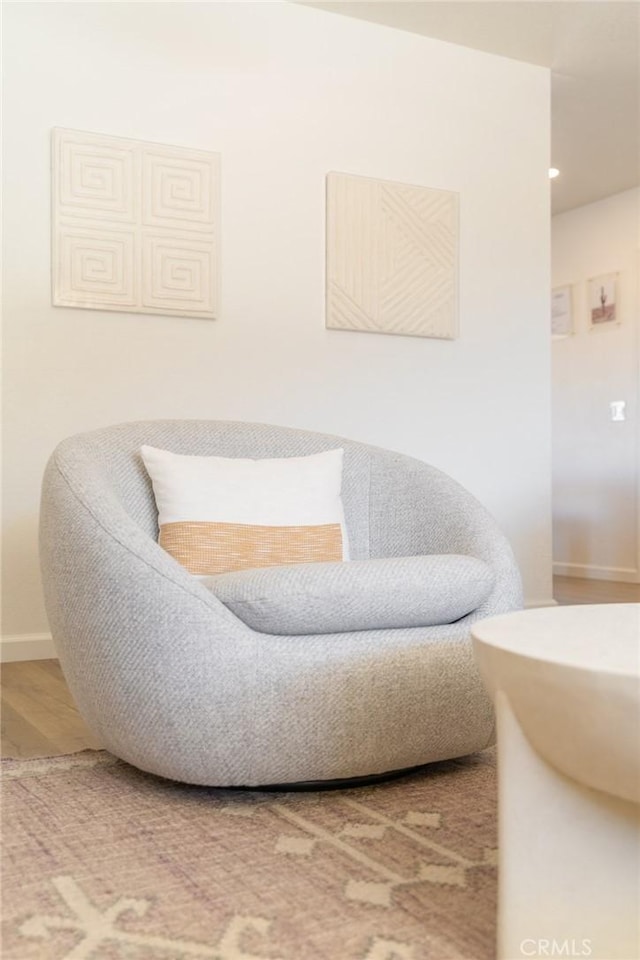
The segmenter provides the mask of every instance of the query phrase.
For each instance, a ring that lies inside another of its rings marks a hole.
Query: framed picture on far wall
[[[593,278],[588,281],[588,294],[589,322],[591,328],[613,323],[619,320],[617,299],[618,293],[618,273],[612,273]]]
[[[573,326],[571,285],[553,288],[551,298],[551,331],[553,339],[558,339],[566,337],[573,333]]]

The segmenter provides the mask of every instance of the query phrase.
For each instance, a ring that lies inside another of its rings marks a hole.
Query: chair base
[[[336,790],[363,787],[392,780],[425,770],[434,765],[428,763],[410,767],[374,774],[352,777],[321,780],[313,780],[255,786],[235,787],[227,787],[223,789],[231,790],[246,790],[270,792],[298,792]]]

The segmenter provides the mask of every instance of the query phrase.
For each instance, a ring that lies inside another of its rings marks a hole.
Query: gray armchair
[[[189,783],[225,786],[248,786],[336,780],[382,774],[481,750],[493,740],[493,713],[473,659],[469,626],[477,619],[521,606],[521,580],[509,545],[483,507],[451,478],[423,463],[402,455],[327,435],[259,424],[209,421],[156,421],[124,424],[73,437],[59,444],[48,465],[43,484],[41,520],[41,561],[47,611],[63,670],[83,718],[107,750],[145,771]],[[185,454],[256,458],[302,456],[342,446],[344,450],[343,496],[352,562],[255,571],[258,590],[305,591],[308,578],[342,588],[349,582],[361,609],[375,607],[385,582],[397,583],[390,592],[406,596],[407,622],[389,621],[377,628],[364,617],[364,629],[354,629],[352,607],[343,627],[338,610],[330,633],[308,629],[309,615],[283,629],[250,626],[237,611],[246,598],[251,572],[204,581],[193,577],[157,544],[157,516],[152,488],[138,451],[143,443]],[[446,622],[447,602],[430,614],[431,596],[454,598],[481,566],[484,578],[473,607],[453,622]]]

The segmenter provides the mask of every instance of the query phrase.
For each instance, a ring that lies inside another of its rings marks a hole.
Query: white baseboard
[[[525,609],[532,609],[546,607],[552,607],[558,605],[558,602],[552,598],[537,600],[527,600],[524,605]]]
[[[34,634],[7,635],[0,638],[0,661],[4,663],[32,660],[57,658],[57,656],[51,635],[47,633]]]
[[[553,562],[553,573],[557,575],[578,578],[619,582],[640,583],[640,570],[629,568],[607,567],[585,564]]]

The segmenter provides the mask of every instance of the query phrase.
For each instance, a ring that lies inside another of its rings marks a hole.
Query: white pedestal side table
[[[485,619],[471,629],[479,667],[496,705],[499,779],[499,867],[498,960],[519,960],[526,957],[589,957],[593,960],[640,960],[640,604],[608,604],[534,609]]]

